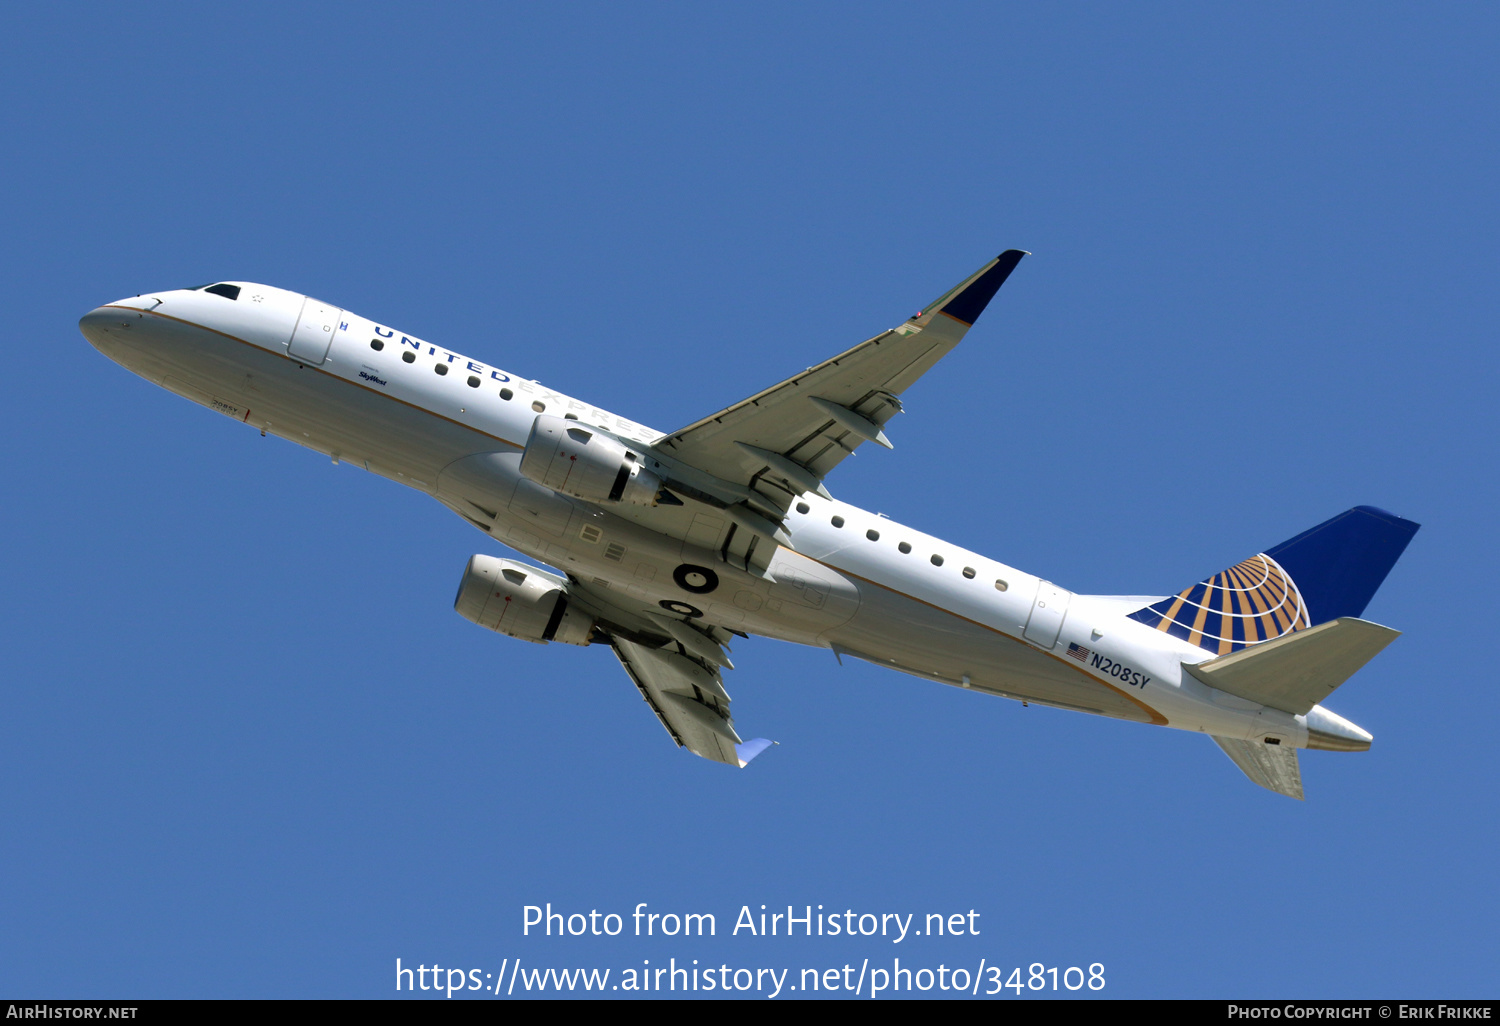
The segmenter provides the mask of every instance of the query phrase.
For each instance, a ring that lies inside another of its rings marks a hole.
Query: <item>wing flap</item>
[[[1253,782],[1273,792],[1300,800],[1304,797],[1296,748],[1238,739],[1213,736],[1213,740],[1246,775]]]
[[[1294,714],[1304,714],[1325,699],[1401,633],[1378,624],[1354,618],[1340,618],[1195,665],[1183,666],[1191,675],[1203,683],[1229,694]]]
[[[700,757],[742,768],[770,743],[763,738],[744,742],[736,732],[729,714],[729,700],[718,671],[681,652],[666,648],[652,648],[619,636],[611,636],[611,643],[620,662],[674,741]]]

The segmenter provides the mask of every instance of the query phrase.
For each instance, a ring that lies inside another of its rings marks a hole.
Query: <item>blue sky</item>
[[[1483,5],[439,5],[181,6],[44,5],[13,14],[1,45],[5,274],[14,361],[0,383],[4,587],[0,589],[0,992],[20,996],[384,996],[396,962],[495,970],[503,960],[618,969],[671,959],[799,969],[903,958],[903,965],[1105,965],[1108,996],[1494,996],[1496,919],[1493,598],[1471,587],[1495,572],[1497,12]],[[675,751],[606,650],[532,646],[477,629],[450,610],[466,557],[494,545],[426,497],[239,426],[127,374],[83,342],[77,317],[118,296],[224,278],[264,281],[315,295],[670,431],[887,328],[1009,246],[1033,251],[962,346],[908,393],[891,452],[863,450],[829,481],[835,494],[1083,592],[1167,594],[1360,502],[1425,524],[1366,614],[1407,633],[1327,703],[1377,736],[1367,755],[1305,754],[1305,804],[1257,790],[1206,738],[980,697],[763,639],[737,644],[729,685],[742,729],[782,743],[741,773]],[[980,912],[981,936],[889,941],[724,937],[742,904],[883,913]],[[521,907],[548,902],[562,910],[714,912],[715,939],[523,938]]]

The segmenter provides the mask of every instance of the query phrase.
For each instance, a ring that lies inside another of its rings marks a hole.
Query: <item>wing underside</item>
[[[666,730],[677,744],[704,758],[742,768],[770,743],[761,738],[744,742],[735,730],[729,711],[729,697],[723,686],[719,671],[671,647],[651,648],[622,637],[612,637],[611,643],[620,662]]]
[[[743,740],[736,732],[730,710],[731,699],[723,684],[722,668],[732,668],[725,644],[734,636],[725,629],[666,615],[661,610],[618,603],[576,580],[571,581],[570,596],[596,618],[596,630],[607,638],[619,662],[675,743],[704,758],[742,768],[773,743],[764,739]]]

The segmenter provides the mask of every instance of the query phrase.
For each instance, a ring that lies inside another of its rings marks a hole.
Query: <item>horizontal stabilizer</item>
[[[1398,631],[1365,620],[1343,618],[1282,636],[1262,644],[1184,668],[1199,681],[1229,694],[1294,714],[1305,714],[1400,635]]]
[[[1304,796],[1296,748],[1253,741],[1213,736],[1213,739],[1230,758],[1253,782],[1276,793],[1303,800]]]

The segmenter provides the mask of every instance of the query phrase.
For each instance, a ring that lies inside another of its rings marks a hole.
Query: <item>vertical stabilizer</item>
[[[1343,617],[1359,618],[1421,525],[1371,506],[1357,506],[1269,550],[1266,555],[1281,565],[1296,583],[1315,625]]]
[[[1359,617],[1421,525],[1370,506],[1358,506],[1172,596],[1130,614],[1131,618],[1221,656],[1335,619]]]

